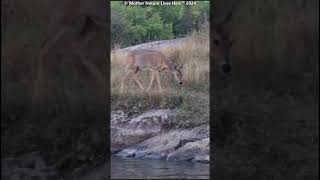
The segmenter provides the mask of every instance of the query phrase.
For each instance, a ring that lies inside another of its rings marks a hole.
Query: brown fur
[[[160,72],[165,71],[163,70],[168,70],[173,73],[175,78],[178,82],[178,83],[182,84],[182,78],[183,76],[181,70],[182,66],[179,67],[175,64],[166,58],[164,54],[159,51],[154,50],[142,49],[138,49],[132,51],[128,53],[127,58],[128,56],[126,67],[126,73],[122,80],[121,85],[121,92],[123,92],[124,81],[126,80],[130,73],[134,73],[134,79],[141,89],[144,90],[144,87],[136,77],[137,72],[139,71],[148,70],[152,72],[151,77],[151,81],[147,90],[149,90],[153,84],[154,78],[156,78],[160,92],[162,90],[160,82]]]
[[[88,81],[87,78],[92,79],[95,84],[101,88],[101,94],[103,93],[106,80],[104,75],[105,69],[101,66],[102,62],[96,59],[89,58],[87,52],[93,52],[95,51],[94,47],[103,39],[105,31],[104,26],[95,22],[93,19],[97,19],[98,14],[100,14],[100,19],[104,19],[103,14],[106,16],[107,9],[100,8],[107,2],[100,0],[89,1],[79,0],[69,0],[60,2],[60,4],[56,4],[57,8],[53,8],[48,26],[47,36],[40,51],[40,56],[38,62],[36,77],[34,84],[34,100],[43,102],[43,99],[47,101],[55,92],[56,99],[61,99],[61,101],[67,101],[65,97],[61,93],[65,85],[63,82],[68,80],[58,80],[57,78],[61,77],[61,73],[68,73],[71,77],[75,77],[73,73],[80,73],[76,71],[82,71],[77,79],[84,81]],[[89,6],[94,9],[96,13],[87,13]],[[93,23],[86,23],[89,19]],[[65,74],[65,79],[70,77],[66,74]],[[72,82],[68,83],[71,87]],[[84,33],[77,33],[79,32],[86,32]]]

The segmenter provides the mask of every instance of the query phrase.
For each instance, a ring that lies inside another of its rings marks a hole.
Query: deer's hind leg
[[[140,88],[144,91],[144,88],[142,84],[137,78],[137,74],[139,70],[139,66],[138,68],[137,66],[134,72],[133,78]]]
[[[160,72],[159,71],[155,71],[155,76],[158,84],[159,90],[161,93],[163,91],[161,86],[160,79]]]
[[[151,76],[151,80],[149,85],[147,89],[147,91],[149,91],[154,81],[154,72],[155,71],[151,70],[151,74],[152,72]]]
[[[133,71],[128,70],[130,71],[127,71],[123,78],[122,78],[120,90],[120,93],[124,93],[123,92],[124,81],[127,79],[128,75]]]
[[[144,88],[140,81],[135,78],[134,79],[135,81],[139,86],[143,91],[144,89]]]

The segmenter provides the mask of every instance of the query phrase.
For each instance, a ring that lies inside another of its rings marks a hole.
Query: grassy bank
[[[161,75],[161,84],[165,92],[161,94],[158,93],[158,87],[155,80],[152,89],[147,93],[141,91],[136,83],[132,80],[128,80],[123,94],[119,93],[120,91],[121,80],[125,73],[125,69],[126,55],[114,49],[111,58],[111,80],[112,110],[121,109],[126,111],[130,114],[134,113],[133,111],[143,112],[143,111],[162,108],[179,109],[177,127],[192,127],[203,124],[209,124],[209,37],[208,29],[200,32],[195,32],[186,37],[186,39],[178,48],[167,48],[155,49],[160,51],[168,58],[176,64],[184,64],[183,69],[183,87],[179,88],[173,76],[170,72],[163,72]],[[150,72],[148,71],[138,73],[138,79],[146,88],[150,82]]]

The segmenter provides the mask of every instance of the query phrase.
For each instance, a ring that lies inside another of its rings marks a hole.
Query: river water
[[[114,179],[209,179],[209,164],[198,163],[194,163],[182,161],[176,162],[169,162],[161,160],[142,160],[131,158],[125,158],[113,156],[111,158],[111,178]]]

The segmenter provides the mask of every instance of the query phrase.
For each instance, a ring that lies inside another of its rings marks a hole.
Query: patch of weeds
[[[189,99],[186,99],[183,103],[181,107],[182,110],[186,112],[192,112],[193,108],[192,109],[192,105]]]
[[[160,108],[165,109],[174,109],[180,107],[182,105],[183,105],[185,98],[183,94],[179,94],[175,95],[171,95],[163,97],[160,103]]]
[[[177,127],[180,128],[190,128],[202,125],[208,125],[209,123],[209,107],[207,106],[201,106],[200,104],[205,102],[200,102],[198,97],[185,96],[183,103],[181,105],[177,114]]]
[[[186,89],[192,91],[207,92],[209,91],[209,83],[202,82],[198,82],[195,81],[191,82],[187,85],[189,86],[186,86]]]
[[[179,111],[179,113],[177,113],[176,119],[177,117],[177,122],[176,127],[179,128],[191,128],[192,126],[192,124],[190,120],[191,118],[191,114],[188,112],[183,111]]]
[[[121,110],[128,114],[129,116],[133,116],[142,112],[150,110],[159,108],[161,104],[163,98],[160,96],[152,96],[138,95],[134,96],[130,95],[113,95],[111,99],[111,109],[112,111],[117,110]]]

